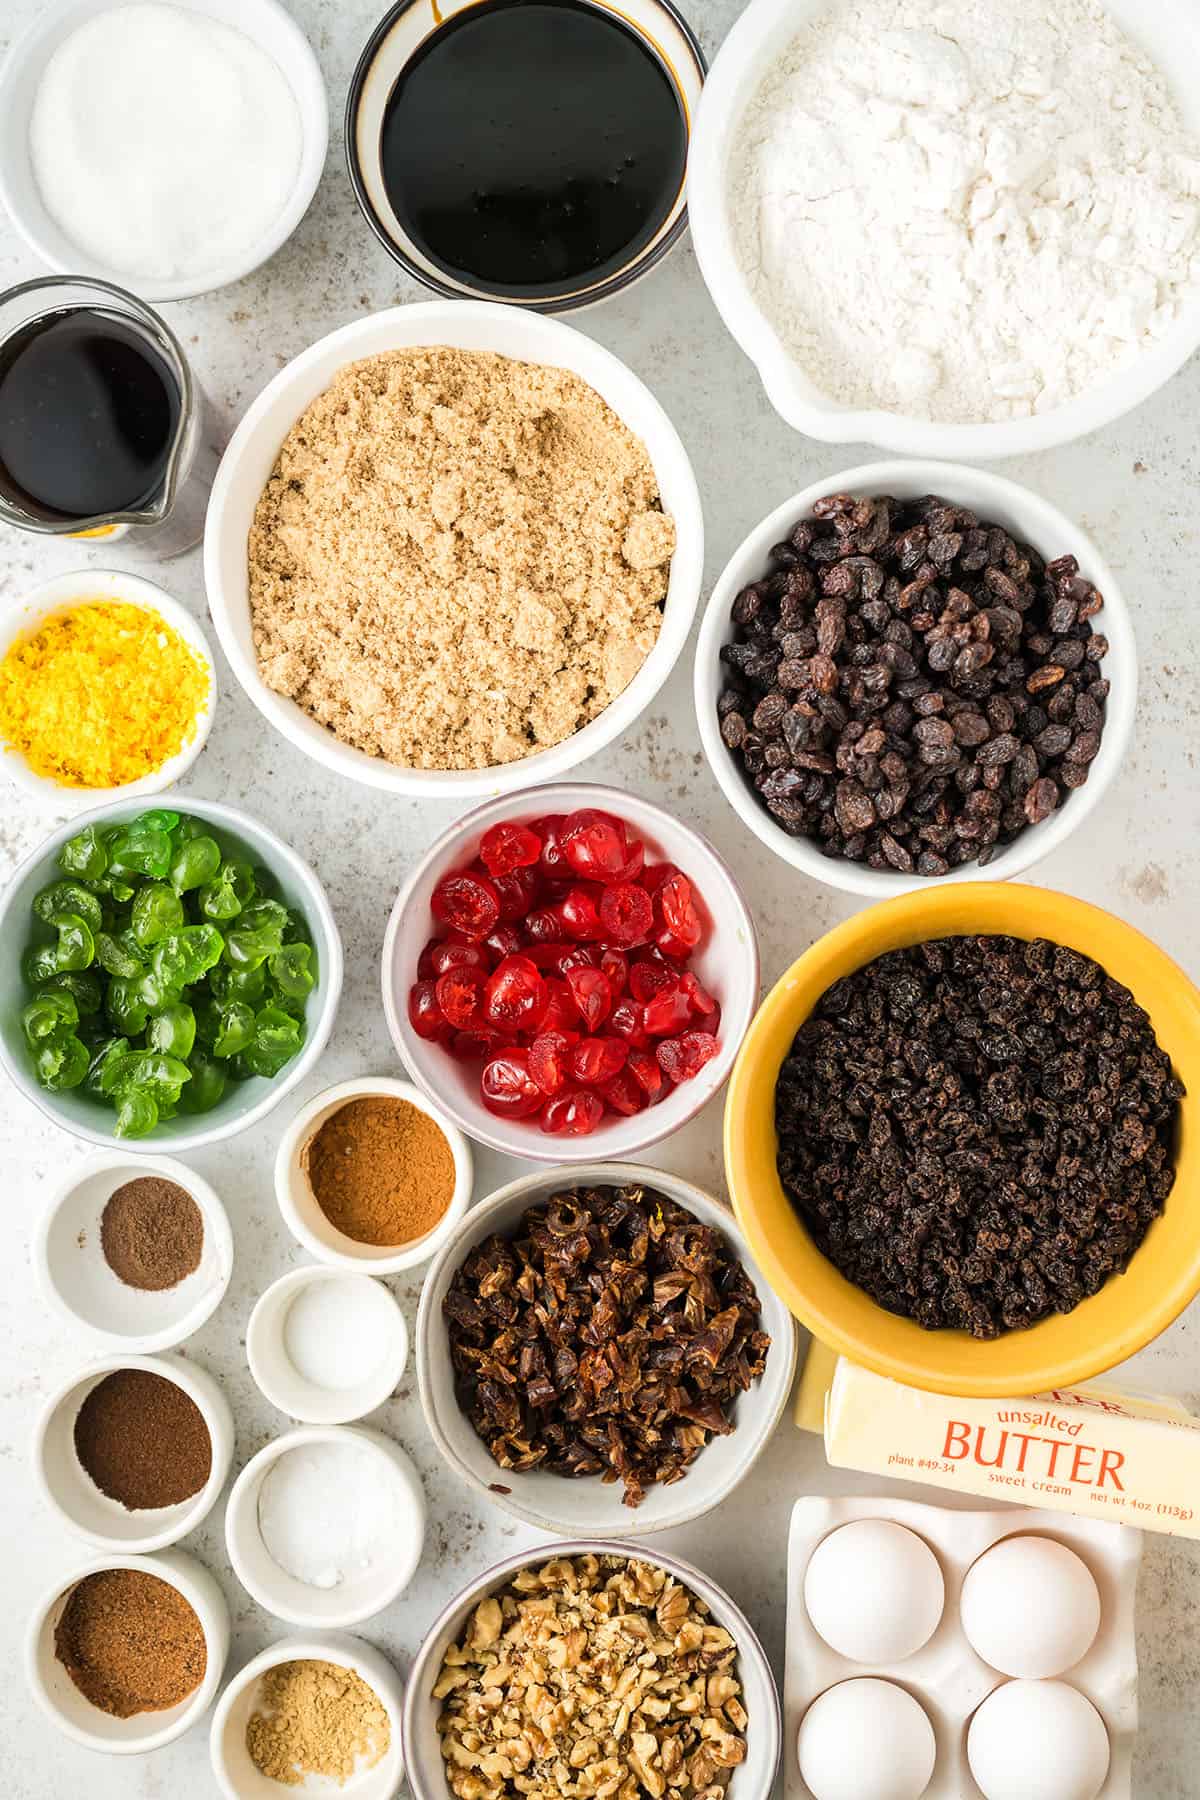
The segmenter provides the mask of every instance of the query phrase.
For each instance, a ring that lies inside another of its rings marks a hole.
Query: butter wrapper
[[[1193,1538],[1200,1537],[1200,1419],[1174,1400],[1139,1395],[1092,1384],[1009,1400],[971,1400],[928,1393],[888,1380],[840,1359],[825,1400],[825,1451],[829,1464],[978,1495]]]

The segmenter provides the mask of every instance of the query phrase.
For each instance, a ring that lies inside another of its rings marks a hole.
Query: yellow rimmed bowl
[[[724,1138],[727,1181],[738,1221],[766,1280],[815,1336],[865,1368],[920,1389],[962,1396],[996,1398],[1031,1394],[1087,1380],[1135,1353],[1173,1322],[1200,1290],[1200,1241],[1194,1192],[1200,1173],[1200,994],[1180,968],[1139,931],[1104,910],[1063,894],[1025,885],[978,883],[908,895],[868,908],[821,938],[790,967],[764,1000],[749,1030],[732,1073],[726,1104]],[[889,951],[933,939],[981,933],[1048,939],[1093,958],[1143,1006],[1187,1093],[1181,1104],[1176,1181],[1163,1213],[1152,1225],[1128,1269],[1071,1312],[985,1342],[953,1330],[930,1331],[889,1312],[841,1275],[816,1246],[786,1195],[777,1174],[774,1104],[777,1075],[797,1031],[831,984]]]

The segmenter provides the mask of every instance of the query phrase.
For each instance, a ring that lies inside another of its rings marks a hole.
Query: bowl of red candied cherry
[[[650,803],[607,789],[565,784],[491,802],[448,832],[413,873],[393,908],[384,949],[384,1002],[393,1041],[418,1082],[476,1139],[513,1154],[551,1161],[627,1155],[670,1133],[698,1111],[724,1081],[758,1000],[758,955],[750,912],[728,868],[704,838]]]

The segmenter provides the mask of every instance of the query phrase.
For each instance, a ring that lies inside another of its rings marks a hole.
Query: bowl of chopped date
[[[554,1164],[634,1154],[688,1122],[722,1086],[757,1002],[759,967],[754,920],[732,873],[707,840],[660,808],[627,792],[565,783],[491,801],[446,831],[412,872],[395,902],[382,951],[383,1004],[393,1042],[415,1080],[471,1138],[508,1154]]]
[[[756,1015],[731,1078],[725,1114],[725,1171],[736,1214],[767,1281],[817,1337],[874,1372],[935,1392],[987,1397],[1033,1394],[1088,1379],[1131,1355],[1174,1321],[1200,1289],[1200,1243],[1194,1216],[1200,1076],[1200,994],[1167,955],[1121,919],[1072,897],[1021,884],[977,883],[926,890],[871,907],[824,936],[786,972]]]
[[[828,886],[877,899],[935,882],[1012,878],[1055,850],[1092,815],[1122,766],[1136,708],[1137,664],[1132,624],[1112,571],[1083,529],[1031,491],[987,472],[948,464],[893,462],[849,470],[814,485],[779,507],[744,540],[716,584],[702,622],[695,664],[695,698],[701,741],[723,792],[749,829],[791,866]]]
[[[423,1286],[415,1334],[420,1395],[432,1437],[455,1473],[516,1517],[551,1532],[597,1532],[631,1538],[684,1523],[718,1506],[744,1477],[766,1444],[786,1404],[795,1363],[795,1332],[787,1307],[762,1278],[727,1208],[679,1176],[630,1163],[596,1162],[522,1176],[468,1212],[435,1260]]]
[[[403,1733],[408,1779],[416,1800],[470,1799],[480,1794],[557,1794],[545,1748],[567,1743],[572,1793],[704,1796],[711,1800],[763,1800],[772,1790],[781,1754],[782,1729],[778,1690],[753,1626],[728,1594],[693,1565],[675,1557],[634,1558],[618,1539],[582,1538],[513,1554],[478,1577],[441,1611],[417,1653],[406,1689]]]

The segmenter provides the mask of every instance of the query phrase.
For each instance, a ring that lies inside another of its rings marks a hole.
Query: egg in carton
[[[1130,1800],[1132,1752],[1137,1728],[1137,1668],[1133,1612],[1142,1534],[1127,1527],[1027,1508],[966,1511],[884,1497],[805,1497],[793,1509],[789,1540],[785,1686],[786,1800],[1011,1800]],[[887,1770],[876,1795],[863,1785],[872,1762]],[[817,1795],[801,1773],[798,1740],[803,1723],[805,1769],[822,1791]],[[972,1761],[990,1791],[974,1778]],[[843,1684],[868,1683],[854,1693]]]

